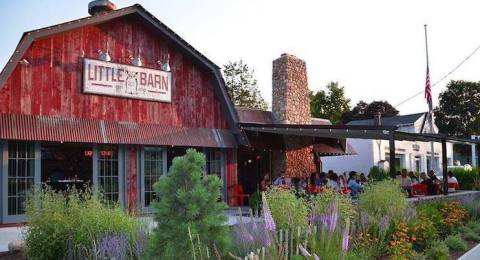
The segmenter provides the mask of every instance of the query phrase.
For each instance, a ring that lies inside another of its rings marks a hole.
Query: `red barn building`
[[[238,182],[237,168],[245,172],[243,179],[247,178],[250,170],[246,163],[254,155],[259,159],[272,156],[272,150],[280,150],[279,162],[274,165],[283,167],[299,155],[310,157],[311,145],[294,155],[282,152],[295,145],[295,140],[271,139],[270,145],[262,145],[254,140],[258,135],[243,132],[237,125],[242,122],[253,122],[256,111],[239,110],[241,120],[226,91],[220,68],[195,49],[139,5],[116,9],[107,1],[93,1],[89,9],[92,16],[24,33],[17,48],[0,75],[0,174],[1,178],[0,223],[18,222],[24,220],[24,207],[27,191],[35,185],[46,182],[59,189],[72,185],[95,184],[103,190],[106,199],[119,202],[124,208],[133,211],[146,212],[155,196],[152,185],[161,175],[166,174],[174,156],[182,155],[189,146],[205,153],[207,161],[204,173],[218,175],[223,181],[222,197],[231,204],[236,204],[230,191]],[[284,113],[283,121],[306,123],[305,115],[290,118],[292,111],[288,109],[277,109],[274,104],[274,115],[268,114],[261,123],[275,122],[275,114]],[[272,174],[271,160],[261,160],[265,167],[255,172]],[[255,143],[247,149],[236,150],[239,145],[248,143],[247,137]],[[312,158],[306,158],[311,162],[295,164],[312,170]],[[282,58],[288,66],[296,57]],[[237,153],[242,163],[242,167],[237,167]],[[275,148],[278,143],[283,143],[282,148]],[[300,83],[306,86],[306,78]]]

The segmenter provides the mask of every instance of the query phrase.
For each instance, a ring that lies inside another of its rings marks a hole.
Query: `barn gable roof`
[[[172,30],[160,21],[139,4],[136,4],[131,6],[82,18],[59,24],[43,28],[30,31],[24,33],[12,56],[8,61],[6,65],[0,73],[0,90],[4,86],[7,80],[21,60],[25,53],[34,41],[59,33],[72,30],[86,26],[104,23],[112,20],[131,15],[135,15],[143,18],[145,22],[160,32],[179,47],[183,51],[188,55],[194,58],[194,60],[207,68],[213,73],[215,83],[215,93],[219,96],[223,109],[226,113],[232,130],[236,129],[238,118],[234,105],[230,99],[226,89],[224,80],[219,67],[192,46]]]

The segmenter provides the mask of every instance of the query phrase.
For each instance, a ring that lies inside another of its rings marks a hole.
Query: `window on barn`
[[[108,202],[114,203],[118,203],[120,198],[119,166],[119,155],[118,148],[113,146],[103,146],[99,148],[98,155],[98,184],[100,189],[103,193],[104,199]]]
[[[142,204],[144,208],[149,208],[151,204],[156,198],[156,193],[154,189],[154,185],[163,174],[166,174],[166,154],[165,149],[157,147],[144,147],[142,158],[143,156],[142,183]]]
[[[8,185],[7,192],[7,215],[21,215],[25,213],[25,203],[28,192],[34,186],[35,176],[35,149],[33,143],[21,142],[9,142],[8,147],[8,166],[7,185]]]

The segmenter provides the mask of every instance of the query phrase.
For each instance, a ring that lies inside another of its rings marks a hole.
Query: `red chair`
[[[459,184],[457,183],[448,183],[448,186],[449,192],[451,191],[455,192],[453,191],[456,191],[460,189],[459,187]]]
[[[425,184],[416,184],[412,186],[412,196],[423,196],[427,195],[427,185]]]
[[[243,188],[243,186],[239,184],[235,184],[237,185],[230,186],[228,190],[229,205],[233,207],[238,206],[244,206],[245,204],[245,199],[247,199],[248,200],[250,195],[244,193]]]

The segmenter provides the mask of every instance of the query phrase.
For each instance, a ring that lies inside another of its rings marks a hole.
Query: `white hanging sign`
[[[124,97],[138,99],[166,102],[171,102],[171,97],[172,77],[171,72],[169,72],[141,67],[115,63],[85,58],[83,70],[83,92],[88,93]]]

